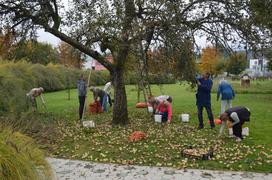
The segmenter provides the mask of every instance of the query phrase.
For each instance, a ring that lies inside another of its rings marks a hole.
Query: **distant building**
[[[100,64],[97,60],[93,59],[92,64],[92,69],[95,70],[100,71],[107,70],[104,66]],[[107,56],[106,59],[107,61],[112,63],[113,61],[113,57],[111,56]]]
[[[259,59],[250,59],[249,62],[249,69],[254,75],[254,76],[258,75],[256,76],[263,76],[267,74],[268,72],[269,74],[268,63],[269,61],[267,59],[263,58]]]

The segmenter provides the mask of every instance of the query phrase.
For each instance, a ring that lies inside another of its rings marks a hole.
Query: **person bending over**
[[[250,121],[250,110],[246,107],[241,106],[237,106],[237,107],[230,108],[220,115],[220,119],[225,122],[228,121],[230,121],[230,127],[234,128],[233,129],[233,134],[235,137],[237,142],[241,141],[243,139],[242,132],[242,126],[246,121]],[[226,123],[222,124],[222,125],[219,133],[222,134]]]
[[[167,100],[165,100],[158,104],[156,111],[156,114],[158,114],[162,115],[162,122],[164,122],[171,123],[172,119],[172,100],[169,101],[169,99]]]
[[[148,98],[148,102],[151,107],[152,105],[153,110],[153,114],[155,114],[156,110],[158,105],[164,101],[168,101],[168,102],[172,103],[172,97],[167,95],[161,95],[156,97],[152,96],[149,96]]]
[[[37,110],[37,104],[36,97],[38,97],[38,95],[41,99],[43,105],[45,106],[45,102],[43,98],[42,94],[44,91],[45,90],[41,87],[37,88],[34,88],[29,91],[26,95],[30,100],[32,104],[32,110],[35,111]]]
[[[108,112],[109,110],[107,105],[108,101],[107,98],[108,100],[108,96],[107,94],[104,90],[94,87],[90,87],[90,91],[94,92],[93,93],[94,101],[97,101],[99,97],[100,104],[102,107],[103,111]]]

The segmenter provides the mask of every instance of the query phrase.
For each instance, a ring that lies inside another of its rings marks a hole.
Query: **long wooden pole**
[[[87,98],[87,94],[90,81],[90,78],[92,70],[91,68],[90,70],[87,83],[87,91],[86,89],[87,93],[86,91],[86,97],[85,98],[83,112],[81,122],[83,122],[84,118],[85,111]]]

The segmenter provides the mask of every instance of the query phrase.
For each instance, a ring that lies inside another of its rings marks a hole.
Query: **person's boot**
[[[215,128],[215,124],[214,121],[210,121],[211,129],[214,129]]]

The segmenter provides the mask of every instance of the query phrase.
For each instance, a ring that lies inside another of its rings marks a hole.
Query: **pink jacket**
[[[171,122],[172,120],[172,104],[170,103],[169,102],[167,107],[165,104],[161,103],[157,106],[157,111],[162,112],[168,112],[168,121]]]

